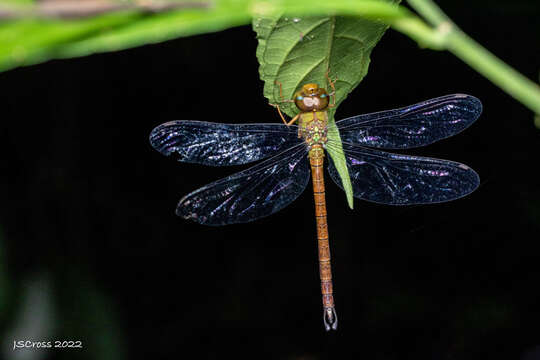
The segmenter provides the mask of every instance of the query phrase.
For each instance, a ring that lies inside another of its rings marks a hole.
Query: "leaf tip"
[[[347,202],[350,209],[353,210],[354,206],[353,205],[353,197],[348,194],[347,195]]]

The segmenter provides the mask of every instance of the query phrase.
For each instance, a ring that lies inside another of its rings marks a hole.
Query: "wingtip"
[[[472,95],[464,94],[455,94],[465,97],[468,101],[473,111],[476,115],[476,118],[479,117],[483,110],[483,105],[480,99]]]
[[[473,112],[476,114],[475,119],[479,117],[481,114],[483,110],[483,105],[481,101],[476,97],[471,95],[467,95],[470,100],[471,104],[472,109],[473,107]]]

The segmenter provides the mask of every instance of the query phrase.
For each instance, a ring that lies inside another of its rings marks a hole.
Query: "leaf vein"
[[[335,38],[340,38],[352,40],[357,42],[362,46],[366,46],[365,42],[359,38],[351,35],[347,35],[344,34],[340,35],[335,35]]]

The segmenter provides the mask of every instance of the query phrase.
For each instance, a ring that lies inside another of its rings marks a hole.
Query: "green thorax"
[[[300,134],[304,139],[308,145],[320,144],[324,145],[327,141],[327,130],[328,116],[327,111],[317,111],[301,112],[299,119],[299,128]]]

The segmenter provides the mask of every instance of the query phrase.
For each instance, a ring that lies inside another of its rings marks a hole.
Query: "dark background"
[[[31,356],[45,355],[45,359],[112,359],[185,358],[222,359],[233,355],[239,358],[300,359],[354,358],[385,359],[536,359],[530,352],[540,344],[539,279],[540,192],[538,185],[539,130],[534,127],[532,113],[449,53],[423,50],[405,36],[390,30],[373,52],[369,74],[338,110],[337,118],[403,106],[437,96],[458,92],[474,95],[482,100],[485,112],[473,126],[456,137],[408,153],[445,158],[466,163],[480,173],[482,184],[472,195],[452,203],[409,207],[383,206],[356,200],[354,211],[348,210],[344,193],[328,180],[327,195],[336,305],[340,323],[336,334],[323,332],[312,192],[308,191],[283,211],[254,223],[221,227],[205,227],[174,216],[177,199],[198,187],[245,167],[214,168],[174,162],[153,150],[147,141],[150,130],[160,123],[180,118],[220,122],[280,122],[275,110],[266,104],[258,74],[255,33],[247,26],[218,33],[196,36],[115,53],[45,63],[0,74],[0,90],[3,117],[0,132],[1,172],[0,205],[0,317],[3,358],[18,359],[23,350],[12,351],[13,340],[81,340],[85,349],[30,350]],[[540,6],[534,1],[490,2],[440,1],[445,11],[471,36],[528,77],[537,80],[540,68],[539,25]]]

